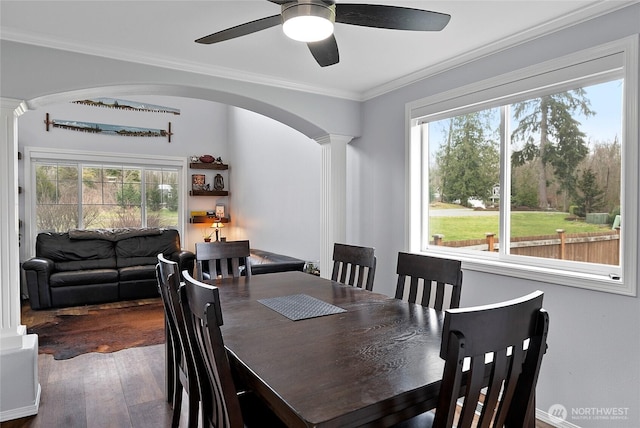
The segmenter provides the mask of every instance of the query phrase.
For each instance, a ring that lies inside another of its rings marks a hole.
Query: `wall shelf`
[[[215,216],[192,216],[189,220],[190,223],[213,223],[218,218]],[[229,223],[229,220],[230,221],[228,217],[224,217],[219,219],[220,224],[221,223]]]
[[[200,190],[192,190],[189,192],[190,196],[228,196],[229,192],[225,190],[221,191],[213,190],[214,191]]]
[[[202,169],[221,170],[226,170],[229,168],[228,164],[205,163],[204,163],[190,163],[189,166],[192,169]]]

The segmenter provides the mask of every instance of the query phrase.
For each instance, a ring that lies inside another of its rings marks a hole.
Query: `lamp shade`
[[[306,3],[302,4],[293,4],[283,6],[282,16],[283,18],[283,32],[291,39],[303,42],[314,42],[323,40],[330,36],[333,32],[335,17],[335,6],[327,6],[323,4]]]

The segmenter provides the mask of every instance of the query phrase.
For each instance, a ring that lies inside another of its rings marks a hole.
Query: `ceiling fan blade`
[[[333,65],[339,62],[339,53],[337,44],[334,34],[325,39],[317,42],[311,42],[307,44],[313,56],[321,67]]]
[[[216,43],[253,33],[262,30],[278,25],[282,23],[282,19],[280,14],[278,14],[242,24],[237,26],[226,29],[195,40],[195,42],[203,44],[209,44]]]
[[[336,15],[335,22],[346,24],[388,29],[422,31],[440,31],[447,25],[451,17],[450,15],[431,11],[387,5],[359,4],[350,4],[336,3]]]

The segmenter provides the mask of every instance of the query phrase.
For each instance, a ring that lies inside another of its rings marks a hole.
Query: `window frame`
[[[621,213],[623,218],[634,219],[638,214],[638,195],[636,190],[640,160],[638,146],[639,139],[638,114],[638,55],[639,37],[636,35],[471,84],[408,103],[405,110],[406,136],[406,227],[405,246],[408,251],[446,257],[454,257],[463,261],[464,269],[632,296],[637,294],[638,222],[628,221],[621,230],[621,253],[620,280],[597,268],[586,272],[568,269],[553,261],[529,263],[525,258],[508,255],[472,253],[428,244],[428,232],[423,234],[423,219],[426,215],[422,191],[428,186],[428,169],[423,167],[423,163],[428,162],[428,150],[423,150],[421,133],[425,127],[416,125],[428,117],[432,121],[486,108],[513,103],[525,92],[536,90],[535,95],[540,95],[547,91],[562,91],[563,85],[568,86],[572,80],[579,80],[582,87],[615,75],[607,68],[609,64],[623,62],[615,67],[622,70],[617,77],[624,79],[623,96],[623,122],[621,139],[622,163]],[[501,146],[500,201],[509,201],[506,184],[510,176],[509,163],[504,161],[509,149],[506,144]],[[500,209],[500,236],[507,236],[509,211]]]
[[[68,162],[76,164],[97,164],[102,165],[115,164],[127,167],[162,168],[177,168],[178,180],[178,224],[177,229],[180,236],[184,236],[184,224],[186,205],[185,183],[187,183],[187,159],[182,157],[159,156],[147,154],[141,157],[128,153],[90,152],[73,150],[53,149],[38,147],[24,147],[25,158],[24,171],[25,189],[34,189],[36,177],[35,168],[36,162]],[[36,225],[36,191],[26,193],[24,206],[25,230],[25,244],[28,252],[27,257],[35,257],[35,244],[38,231]]]

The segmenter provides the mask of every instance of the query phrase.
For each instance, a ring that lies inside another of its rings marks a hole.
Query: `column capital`
[[[19,116],[25,113],[28,109],[27,104],[22,100],[10,98],[0,97],[0,107],[3,111],[3,115],[9,114],[4,110],[12,111],[15,116]]]
[[[327,134],[322,136],[314,139],[315,141],[321,145],[329,144],[337,142],[341,142],[342,143],[347,144],[355,137],[353,136],[334,134]]]

